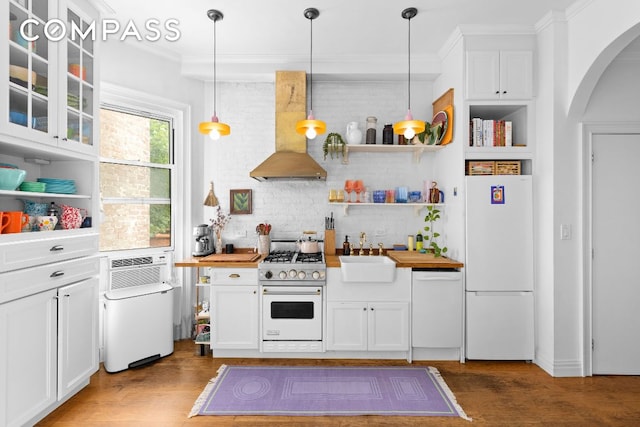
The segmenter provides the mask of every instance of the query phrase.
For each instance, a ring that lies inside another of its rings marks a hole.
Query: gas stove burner
[[[263,262],[270,263],[285,263],[292,262],[296,252],[290,251],[271,251],[263,261]]]
[[[323,255],[320,251],[316,253],[298,253],[296,258],[296,262],[299,263],[322,263],[324,262]]]

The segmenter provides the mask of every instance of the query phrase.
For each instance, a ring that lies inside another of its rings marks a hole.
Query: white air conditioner
[[[162,283],[167,280],[167,256],[163,254],[136,257],[116,258],[109,259],[109,279],[108,290],[112,291]]]
[[[165,281],[167,276],[167,257],[163,254],[147,256],[109,259],[109,278],[108,289],[105,295],[104,314],[104,342],[105,348],[104,365],[106,372],[116,372],[150,363],[173,352],[173,309],[174,305],[173,288]]]

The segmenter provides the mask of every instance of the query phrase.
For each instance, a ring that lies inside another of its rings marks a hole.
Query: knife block
[[[325,255],[336,255],[335,229],[326,229],[324,236],[324,251]]]

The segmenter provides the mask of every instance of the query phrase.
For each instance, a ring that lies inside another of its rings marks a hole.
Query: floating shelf
[[[398,207],[413,208],[416,215],[424,208],[428,206],[440,207],[444,207],[444,204],[420,203],[358,203],[350,202],[352,203],[342,202],[330,202],[329,205],[336,205],[344,207],[344,214],[347,215],[350,207],[372,207],[370,206],[379,207]]]
[[[85,199],[90,199],[91,195],[75,194],[46,193],[35,192],[21,191],[0,190],[0,196],[16,196],[20,198],[38,197],[55,198]]]
[[[419,161],[420,155],[424,152],[434,152],[442,149],[446,146],[436,145],[403,145],[369,144],[347,144],[345,153],[342,161],[345,165],[349,163],[349,152],[391,153],[409,152],[414,154],[415,161]]]

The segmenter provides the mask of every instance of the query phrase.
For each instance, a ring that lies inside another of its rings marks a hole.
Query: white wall
[[[272,224],[274,237],[286,232],[298,238],[304,230],[323,231],[325,217],[333,211],[336,222],[336,239],[339,246],[346,235],[353,237],[364,231],[375,246],[379,241],[387,247],[395,243],[406,243],[408,234],[415,234],[424,227],[424,213],[415,216],[413,209],[393,207],[351,208],[347,217],[342,209],[328,205],[328,191],[332,188],[343,188],[345,178],[362,179],[370,189],[387,189],[402,185],[421,191],[424,180],[439,179],[435,172],[433,156],[425,153],[417,164],[410,153],[351,153],[348,166],[339,160],[323,159],[322,146],[326,133],[308,143],[308,152],[328,172],[327,181],[287,181],[259,182],[249,177],[249,172],[275,151],[275,90],[273,82],[219,82],[217,107],[219,119],[231,125],[231,135],[214,142],[204,136],[194,137],[194,144],[202,144],[205,148],[203,161],[204,165],[203,186],[213,179],[216,195],[226,213],[229,209],[229,189],[251,189],[253,194],[253,214],[233,216],[223,233],[223,241],[241,247],[254,247],[256,243],[255,226],[266,221]],[[407,102],[406,82],[323,82],[314,82],[313,95],[315,117],[327,122],[327,132],[338,132],[344,136],[347,123],[356,120],[364,132],[366,116],[378,117],[378,140],[380,141],[383,124],[401,120],[406,112]],[[415,118],[432,121],[431,103],[433,99],[431,82],[412,82],[412,108]],[[201,221],[208,221],[213,213],[213,208],[203,207],[200,199],[204,200],[204,192],[200,197],[194,195],[194,208],[202,213]],[[212,88],[207,87],[207,105],[211,105]]]
[[[640,4],[632,0],[588,0],[577,2],[566,16],[553,16],[549,19],[556,21],[541,29],[538,40],[539,56],[539,96],[537,100],[537,173],[539,177],[538,206],[539,235],[538,262],[538,282],[540,286],[537,309],[539,342],[538,354],[542,359],[541,367],[556,376],[582,375],[583,371],[583,334],[584,330],[583,293],[584,279],[583,275],[585,238],[583,219],[583,193],[589,189],[582,179],[583,152],[579,123],[592,115],[583,115],[589,98],[597,93],[594,89],[608,64],[639,31]],[[569,224],[572,230],[572,240],[559,240],[560,224]],[[617,109],[618,96],[610,95],[609,106]],[[621,88],[636,83],[620,79]],[[601,107],[593,105],[591,111]],[[629,108],[623,104],[619,108]]]

